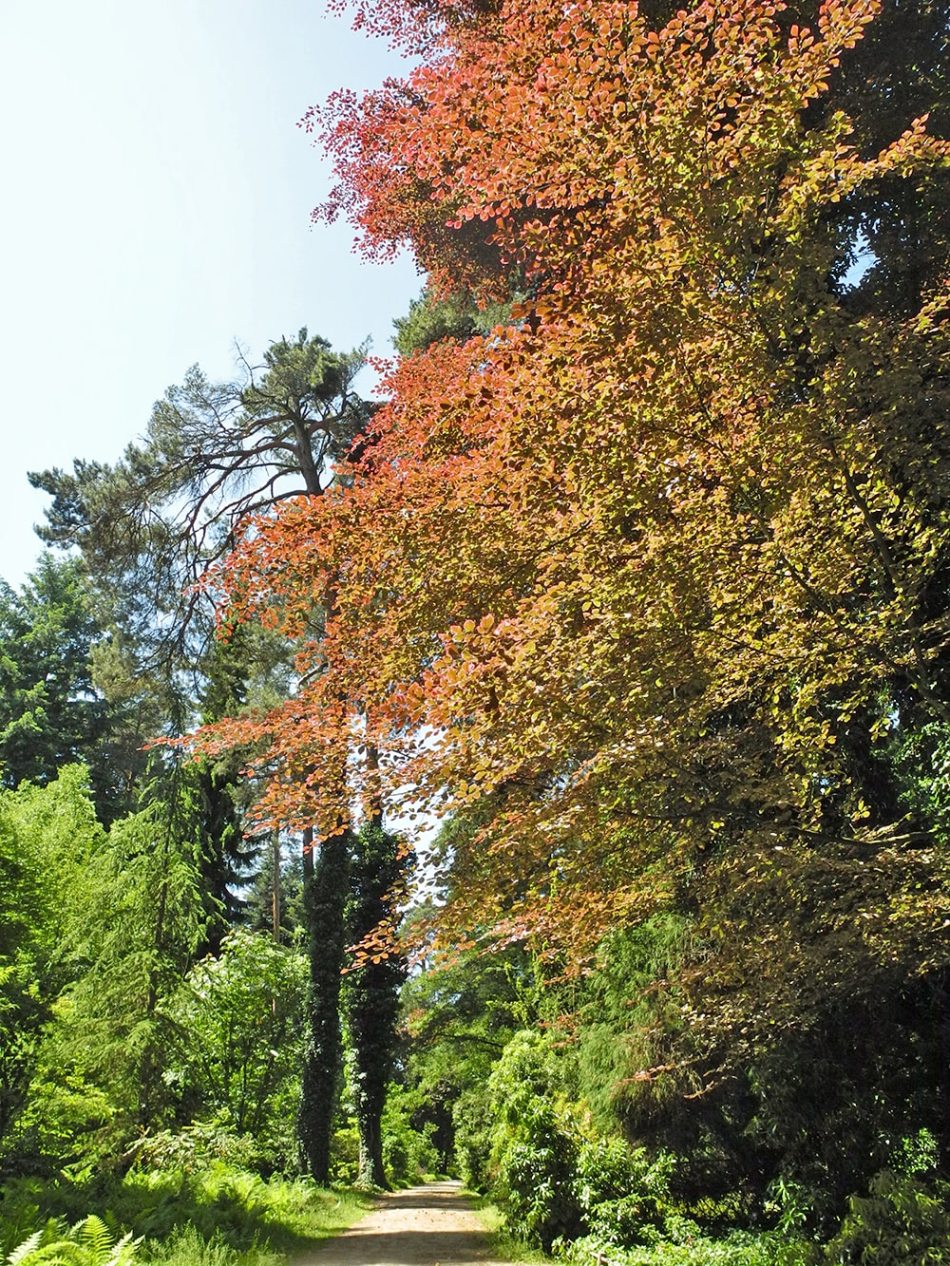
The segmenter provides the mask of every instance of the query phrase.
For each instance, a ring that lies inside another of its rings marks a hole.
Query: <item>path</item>
[[[384,1195],[377,1206],[358,1223],[316,1248],[305,1258],[300,1259],[297,1266],[508,1266],[490,1256],[488,1236],[456,1182],[441,1182]]]

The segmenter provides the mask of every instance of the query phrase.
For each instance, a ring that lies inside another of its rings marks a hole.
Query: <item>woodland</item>
[[[362,95],[344,88],[303,119],[336,175],[314,224],[343,219],[368,257],[412,251],[424,289],[397,326],[372,399],[362,391],[367,350],[342,351],[305,329],[239,361],[229,383],[189,370],[113,465],[78,458],[30,477],[49,497],[36,570],[0,599],[0,1257],[8,1261],[272,1266],[357,1217],[371,1191],[450,1174],[498,1208],[507,1258],[598,1266],[923,1266],[950,1262],[950,388],[947,369],[950,122],[947,0],[596,0],[331,0],[359,26],[406,52],[406,74]]]

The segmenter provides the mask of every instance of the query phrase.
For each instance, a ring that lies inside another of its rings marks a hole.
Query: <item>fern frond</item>
[[[90,1214],[73,1228],[72,1235],[80,1244],[92,1251],[94,1263],[98,1266],[106,1263],[113,1250],[113,1237],[103,1219],[95,1214]]]
[[[11,1252],[6,1259],[7,1266],[20,1266],[26,1256],[34,1252],[39,1245],[45,1233],[46,1228],[42,1228],[32,1234]]]
[[[132,1238],[131,1230],[121,1237],[116,1243],[110,1257],[104,1266],[133,1266],[137,1253],[137,1248],[141,1243],[143,1237]]]
[[[23,1266],[96,1266],[86,1250],[74,1240],[62,1239],[42,1245],[24,1260]]]
[[[69,1228],[63,1219],[52,1219],[40,1230],[34,1233],[13,1251],[6,1260],[6,1266],[134,1266],[138,1246],[142,1238],[133,1239],[130,1231],[117,1240],[105,1221],[97,1214],[91,1214]]]

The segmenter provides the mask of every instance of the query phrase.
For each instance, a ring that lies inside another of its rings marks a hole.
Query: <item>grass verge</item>
[[[552,1259],[539,1250],[510,1235],[504,1228],[504,1217],[500,1210],[485,1197],[467,1190],[464,1195],[474,1204],[475,1211],[489,1236],[492,1258],[519,1266],[523,1263],[534,1264],[550,1264]]]

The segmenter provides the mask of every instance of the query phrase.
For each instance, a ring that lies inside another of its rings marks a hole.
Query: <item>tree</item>
[[[239,1134],[249,1134],[274,1146],[284,1132],[284,1119],[293,1112],[300,1062],[300,1037],[306,978],[303,956],[275,944],[268,936],[238,928],[225,938],[218,958],[208,956],[194,965],[169,1008],[181,1036],[176,1048],[176,1075],[203,1115],[213,1116],[224,1113],[231,1128]]]
[[[260,864],[247,898],[248,902],[247,913],[250,926],[256,931],[267,931],[277,943],[292,944],[297,933],[303,931],[303,858],[297,841],[289,841],[278,831],[273,831],[262,852]]]
[[[525,999],[522,983],[531,976],[531,965],[520,946],[510,946],[487,955],[473,950],[457,956],[437,956],[407,980],[402,995],[405,1054],[403,1076],[412,1096],[419,1102],[418,1122],[430,1128],[443,1171],[460,1173],[466,1185],[480,1191],[485,1185],[487,1110],[485,1091],[490,1074],[514,1032],[534,1024],[541,1018]]]
[[[370,408],[354,391],[354,379],[364,361],[364,352],[334,353],[326,341],[302,329],[295,339],[273,342],[256,368],[241,354],[238,380],[213,384],[196,366],[155,405],[144,443],[131,445],[115,468],[76,462],[72,475],[56,469],[32,475],[34,484],[54,496],[44,535],[53,542],[77,544],[105,607],[126,632],[144,663],[160,666],[173,698],[180,695],[180,676],[188,670],[204,671],[214,692],[215,653],[209,662],[205,649],[214,622],[204,589],[214,584],[214,565],[245,529],[253,514],[267,514],[284,501],[319,498],[334,484],[354,440],[369,420]],[[307,1046],[302,1113],[316,1113],[324,1123],[301,1122],[311,1171],[326,1182],[328,1140],[313,1142],[328,1130],[338,1069],[338,981],[322,992],[320,984],[338,975],[343,936],[343,899],[336,876],[345,862],[345,844],[333,837],[321,846],[321,858],[309,880],[309,928],[315,992],[308,1014],[314,1028]],[[205,867],[219,905],[228,905],[225,852],[234,839],[234,817],[228,770],[221,765],[205,765],[200,785],[206,830]],[[232,687],[205,706],[205,721],[242,702]],[[296,631],[285,629],[291,641],[320,622],[321,610],[311,607]],[[180,701],[171,711],[172,732],[180,734],[188,724]],[[307,826],[305,796],[291,816],[295,825]],[[327,773],[339,785],[346,759]],[[326,893],[315,894],[314,884],[327,881]],[[328,964],[315,962],[327,946]],[[316,1070],[312,1061],[323,1059],[327,1066]],[[209,943],[220,940],[221,925]],[[330,1096],[320,1107],[318,1094]]]
[[[82,767],[73,767],[47,788],[27,787],[9,795],[8,807],[26,846],[24,854],[38,856],[49,909],[44,926],[54,970],[38,971],[30,987],[42,997],[43,1028],[31,1052],[29,1075],[11,1141],[14,1156],[33,1170],[117,1162],[137,1134],[175,1122],[181,1107],[174,1081],[168,1076],[176,1049],[176,1028],[168,1009],[207,932],[200,890],[200,828],[192,801],[175,774],[162,777],[163,786],[181,794],[152,800],[146,809],[113,822],[107,833],[95,820]]]
[[[817,5],[717,0],[669,13],[625,3],[565,6],[551,0],[394,4],[378,11],[425,50],[415,70],[362,99],[342,94],[317,119],[341,181],[326,212],[349,214],[369,251],[411,246],[435,289],[507,298],[515,275],[526,297],[487,335],[454,330],[396,364],[351,483],[316,503],[288,505],[237,548],[222,579],[234,613],[292,624],[316,600],[330,613],[301,694],[254,730],[289,778],[271,786],[271,813],[297,791],[301,730],[336,761],[356,729],[378,748],[386,790],[410,809],[489,809],[481,829],[452,852],[453,895],[438,917],[443,940],[464,945],[476,927],[531,943],[582,972],[608,929],[671,911],[689,919],[691,940],[677,968],[680,1015],[651,1047],[659,1058],[627,1076],[703,1096],[741,1086],[723,1112],[740,1134],[756,1115],[746,1078],[751,1052],[766,1045],[799,1069],[818,1051],[840,1067],[847,1033],[868,1031],[884,997],[930,1053],[939,1043],[933,1016],[947,990],[945,822],[936,808],[949,709],[947,489],[949,485],[945,172],[950,156],[936,97],[945,8],[837,0]],[[915,1074],[928,1086],[914,1101],[937,1130],[946,1083],[927,1052],[907,1079],[887,1079],[871,1050],[861,1050],[861,1081],[904,1114]],[[316,818],[332,829],[355,793],[318,777],[308,784]],[[882,51],[909,22],[914,31],[898,88]],[[891,284],[917,246],[912,283]],[[780,1058],[759,1084],[778,1085]]]
[[[350,896],[347,912],[347,934],[358,955],[344,983],[345,1013],[352,1054],[352,1089],[359,1139],[359,1179],[371,1187],[388,1187],[383,1158],[382,1120],[388,1084],[392,1076],[396,1045],[400,987],[407,976],[405,958],[392,949],[400,917],[399,902],[403,896],[409,860],[396,837],[385,831],[379,821],[370,821],[354,836],[350,872]]]
[[[265,351],[262,364],[254,367],[241,352],[237,379],[215,384],[196,365],[155,404],[143,443],[132,443],[115,467],[77,460],[71,474],[56,468],[31,474],[31,483],[54,497],[40,536],[54,544],[79,546],[87,572],[110,610],[138,646],[154,651],[207,637],[207,610],[195,585],[236,539],[245,518],[298,495],[319,496],[336,476],[336,469],[367,420],[369,408],[354,391],[354,380],[364,361],[364,352],[334,353],[326,341],[301,329],[295,339],[280,338]]]
[[[511,303],[500,303],[480,308],[471,295],[455,294],[447,298],[441,298],[427,288],[421,296],[412,302],[408,314],[394,321],[395,333],[393,343],[398,353],[404,357],[423,350],[442,339],[449,338],[463,342],[476,333],[486,334],[497,325],[510,322]]]
[[[15,787],[25,780],[44,785],[54,780],[63,766],[83,760],[91,766],[100,812],[109,819],[122,799],[121,772],[110,768],[107,740],[115,715],[94,682],[93,653],[105,637],[88,604],[79,566],[75,559],[58,560],[45,552],[19,592],[0,584],[0,777],[6,787]]]
[[[349,841],[345,833],[337,833],[322,840],[314,856],[312,834],[304,842],[304,905],[309,971],[301,1097],[297,1123],[301,1169],[321,1185],[329,1184],[333,1122],[338,1100],[342,1056],[340,1010],[341,975],[345,959],[345,915],[348,885]]]
[[[81,1046],[83,1063],[91,1077],[113,1090],[121,1123],[128,1129],[155,1124],[171,1102],[163,1076],[170,1052],[169,1023],[165,1006],[193,961],[205,935],[199,876],[198,830],[186,800],[158,803],[113,825],[107,843],[90,860],[69,933],[71,951],[80,970],[71,994],[66,1035]]]
[[[523,270],[534,296],[515,312],[520,323],[462,342],[444,340],[400,363],[353,484],[318,503],[290,505],[234,554],[228,583],[236,608],[286,619],[333,588],[338,609],[313,660],[329,667],[272,724],[274,752],[290,758],[301,719],[335,751],[352,723],[340,699],[367,708],[391,777],[437,799],[498,798],[490,854],[455,859],[470,868],[458,920],[464,927],[501,891],[510,926],[596,937],[612,917],[651,906],[708,847],[771,848],[772,841],[861,832],[867,804],[842,737],[859,723],[873,739],[887,727],[896,690],[924,717],[946,713],[937,594],[947,547],[940,519],[948,446],[941,413],[942,301],[935,292],[912,316],[860,311],[834,278],[842,250],[835,209],[881,180],[930,182],[948,150],[917,121],[873,159],[854,151],[848,117],[821,109],[833,72],[875,16],[869,2],[826,4],[814,31],[781,27],[778,5],[701,5],[656,31],[626,3],[584,10],[528,1],[483,7],[437,37],[448,54],[360,103],[343,99],[328,134],[351,212],[380,250],[408,239],[434,274],[465,254],[464,237],[430,238],[413,216],[492,221],[496,245]],[[444,136],[458,138],[447,164]],[[345,809],[324,805],[327,823]]]
[[[260,851],[260,841],[245,838],[242,816],[252,793],[241,787],[241,752],[203,759],[187,767],[186,780],[193,790],[201,833],[202,891],[207,913],[207,952],[217,955],[227,931],[243,919],[249,902],[238,891],[246,886]],[[206,723],[231,714],[248,705],[250,679],[268,676],[266,664],[268,641],[250,637],[247,629],[237,629],[226,639],[217,639],[203,658],[203,683],[199,700],[202,718]]]
[[[44,787],[30,785],[0,793],[0,1144],[4,1144],[27,1100],[30,1081],[36,1065],[44,1026],[50,1022],[55,997],[69,980],[68,966],[63,961],[62,942],[68,921],[64,907],[80,881],[90,857],[102,843],[103,831],[93,808],[87,769],[79,765],[64,769]]]

